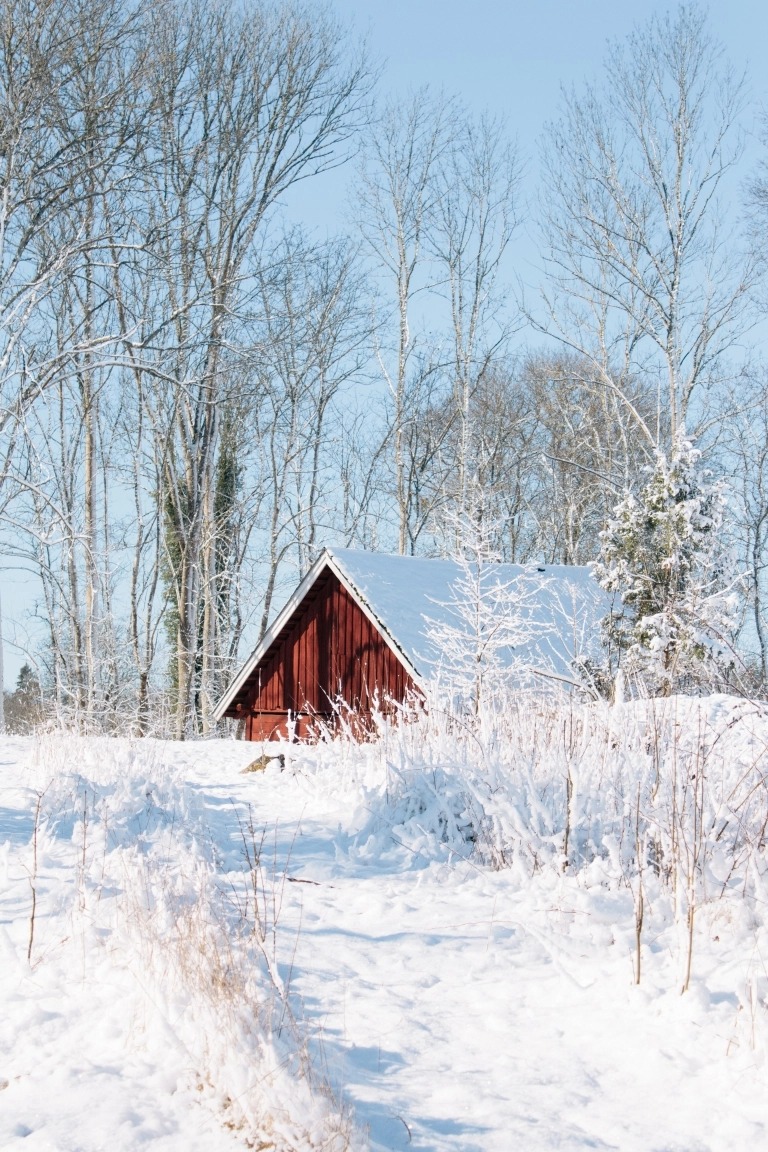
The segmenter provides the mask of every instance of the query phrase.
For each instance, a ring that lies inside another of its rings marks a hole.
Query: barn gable
[[[332,721],[341,698],[356,715],[368,715],[377,699],[403,700],[408,691],[415,687],[417,674],[406,654],[396,645],[386,628],[360,596],[333,554],[327,551],[322,554],[263,637],[216,708],[215,717],[245,718],[248,739],[261,739],[287,735],[289,719],[300,738],[317,719]]]
[[[249,740],[288,735],[290,723],[301,738],[317,719],[332,721],[340,699],[363,723],[377,700],[403,701],[409,691],[416,690],[435,672],[439,657],[430,640],[431,624],[450,611],[460,566],[449,560],[394,556],[340,549],[324,551],[276,618],[219,703],[214,716],[244,719]],[[604,596],[586,568],[550,566],[545,569],[498,564],[499,579],[510,580],[520,576],[535,584],[534,608],[537,620],[536,639],[520,655],[531,668],[570,678],[574,656],[588,654],[598,632],[596,623],[606,610]]]

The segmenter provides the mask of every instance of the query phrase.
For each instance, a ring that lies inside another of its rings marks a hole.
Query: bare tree
[[[241,581],[262,486],[244,482],[246,467],[257,482],[253,445],[246,442],[249,324],[258,292],[254,255],[271,207],[293,184],[344,160],[344,145],[364,116],[365,70],[331,17],[292,6],[208,7],[198,1],[122,6],[114,0],[54,5],[18,1],[0,8],[0,49],[6,54],[0,89],[4,120],[0,134],[0,370],[4,474],[13,473],[21,503],[4,521],[42,581],[52,674],[62,704],[76,699],[79,714],[101,714],[108,653],[112,699],[124,671],[135,680],[139,731],[148,729],[150,680],[162,638],[161,615],[172,632],[177,735],[208,727],[212,701],[229,672],[243,628]],[[313,415],[318,437],[304,430],[306,470],[295,484],[293,514],[305,559],[316,545],[323,470],[319,446],[344,357],[328,338],[311,371],[324,382]],[[129,559],[128,645],[121,643],[114,594],[116,570]],[[329,256],[322,313],[318,298],[311,302],[313,321],[321,327],[340,306]],[[349,294],[351,254],[337,280]],[[136,517],[122,515],[128,499]]]
[[[488,367],[470,393],[465,446],[453,394],[441,395],[437,412],[419,419],[421,441],[441,430],[438,454],[413,484],[420,497],[420,509],[434,530],[456,497],[452,483],[463,451],[472,464],[472,485],[483,492],[482,502],[475,501],[475,513],[487,517],[494,548],[504,560],[514,562],[583,563],[598,556],[599,534],[620,493],[639,479],[649,459],[647,440],[625,404],[595,380],[592,362],[565,352],[541,352]],[[655,390],[636,382],[624,382],[623,389],[645,421],[653,420],[656,400]],[[451,548],[450,542],[440,538],[438,549]],[[441,487],[442,500],[434,498],[435,486]]]
[[[84,517],[84,482],[83,451],[85,436],[78,384],[74,381],[61,381],[47,395],[57,403],[37,404],[26,416],[18,470],[23,496],[15,502],[13,519],[6,512],[6,528],[13,528],[15,554],[35,569],[42,585],[49,638],[46,666],[56,690],[56,704],[59,715],[86,725],[103,716],[103,706],[110,689],[110,664],[116,649],[113,637],[93,628],[90,638],[86,636],[85,623],[87,619],[85,599],[89,568],[83,557]],[[108,580],[107,548],[93,534],[90,545],[99,552],[92,557],[92,564]],[[103,621],[109,631],[111,621]]]
[[[747,578],[747,609],[741,631],[741,642],[745,651],[756,656],[757,677],[764,692],[768,685],[768,380],[764,377],[739,381],[739,397],[733,397],[733,412],[719,448],[724,468],[732,475],[731,487],[735,502],[735,516],[730,534]]]
[[[590,360],[565,352],[530,355],[518,368],[518,387],[526,397],[532,421],[525,460],[527,476],[525,517],[530,521],[529,545],[533,555],[552,563],[584,563],[597,557],[600,549],[600,534],[621,493],[635,488],[651,458],[644,429],[654,426],[656,411],[656,389],[640,381],[622,379],[614,372],[614,378],[621,381],[621,397],[604,387]]]
[[[142,6],[127,12],[112,0],[102,0],[87,10],[64,6],[60,14],[68,37],[67,52],[58,60],[55,90],[41,96],[46,115],[53,117],[50,133],[67,165],[57,169],[58,181],[68,180],[50,211],[38,213],[26,239],[25,267],[47,270],[42,294],[26,298],[34,303],[20,338],[25,365],[35,365],[28,390],[18,392],[6,415],[13,415],[11,442],[18,455],[15,489],[21,493],[18,529],[38,539],[39,575],[45,587],[53,659],[61,675],[59,704],[75,709],[79,719],[89,723],[116,705],[118,679],[112,598],[114,576],[111,555],[114,533],[109,495],[111,487],[106,462],[114,443],[107,394],[119,344],[118,317],[111,303],[110,255],[125,242],[125,206],[144,112],[141,94]],[[15,45],[20,53],[33,51],[28,41]]]
[[[430,221],[430,244],[440,272],[440,284],[449,304],[451,323],[447,358],[459,431],[456,465],[455,498],[458,515],[467,514],[473,467],[470,453],[472,436],[469,410],[473,392],[495,361],[503,356],[513,326],[499,283],[502,263],[517,223],[516,202],[520,173],[516,150],[507,137],[505,123],[485,117],[477,121],[465,119],[450,148],[442,157]]]
[[[486,118],[474,122],[457,103],[421,90],[406,101],[388,104],[371,130],[362,166],[358,210],[360,228],[384,282],[384,300],[393,302],[378,329],[377,357],[388,391],[387,422],[382,436],[391,454],[399,552],[413,551],[437,509],[449,500],[461,506],[470,470],[470,397],[495,357],[500,356],[511,330],[499,289],[500,269],[516,222],[515,203],[519,174],[515,150],[507,140],[504,125]],[[438,301],[447,304],[447,324],[441,324],[443,309]],[[453,397],[451,406],[444,402],[446,391]]]
[[[425,355],[424,342],[417,337],[413,313],[416,299],[433,287],[435,268],[430,268],[429,231],[440,193],[437,174],[440,163],[452,144],[460,111],[455,102],[421,89],[405,100],[388,102],[370,127],[360,163],[357,212],[360,231],[385,279],[385,316],[378,336],[377,358],[391,397],[390,420],[386,436],[392,440],[394,485],[398,515],[398,550],[402,555],[408,548],[410,507],[412,500],[408,485],[407,438],[413,433],[409,377],[411,363]],[[417,391],[422,377],[417,367]],[[390,334],[390,316],[394,327],[393,339]]]
[[[357,396],[350,397],[337,413],[337,435],[334,452],[338,488],[340,527],[343,539],[349,547],[355,546],[374,551],[383,548],[389,541],[389,524],[391,513],[391,503],[388,489],[386,456],[390,446],[388,437],[382,437],[377,406],[367,389],[359,389]]]
[[[116,425],[119,450],[112,474],[127,496],[130,513],[118,518],[116,529],[129,568],[127,634],[131,654],[134,685],[134,703],[129,713],[134,717],[135,731],[140,735],[148,735],[153,729],[152,681],[163,633],[162,622],[169,605],[169,589],[162,584],[164,484],[166,471],[163,445],[153,433],[152,412],[145,394],[146,382],[141,371],[125,371],[121,381],[121,403]]]
[[[370,344],[370,316],[356,249],[344,240],[311,246],[299,230],[295,230],[261,254],[261,265],[256,274],[259,289],[255,319],[249,330],[254,349],[251,358],[253,416],[249,425],[256,428],[269,468],[269,526],[266,544],[268,570],[263,604],[262,631],[266,628],[281,564],[288,554],[293,552],[296,569],[302,576],[316,558],[320,525],[331,526],[335,500],[327,490],[333,457],[329,454],[330,440],[338,431],[334,402],[347,381],[357,377]]]
[[[0,7],[0,348],[0,428],[10,435],[5,458],[7,464],[15,441],[13,421],[67,370],[70,351],[50,341],[49,294],[78,261],[81,267],[94,243],[99,196],[103,194],[105,173],[113,170],[128,136],[135,131],[134,108],[126,84],[133,82],[144,14],[142,3],[127,11],[113,0],[98,0],[86,10],[73,0],[6,0]],[[81,342],[88,342],[88,333],[80,333]]]
[[[542,236],[550,288],[544,294],[545,328],[594,365],[594,374],[632,410],[632,398],[624,393],[622,382],[643,375],[658,382],[664,432],[671,444],[680,430],[693,433],[703,414],[709,392],[719,381],[724,359],[745,326],[745,307],[755,273],[755,262],[741,255],[735,236],[723,227],[718,195],[741,152],[737,124],[744,97],[743,80],[724,62],[721,50],[708,34],[704,14],[690,4],[652,20],[609,50],[603,85],[563,94],[562,117],[548,128],[544,157]],[[649,443],[658,440],[654,427],[644,425]],[[632,417],[643,427],[638,411]]]
[[[401,440],[401,457],[404,481],[400,511],[400,524],[406,527],[406,551],[414,555],[418,548],[433,538],[434,527],[453,498],[453,479],[456,464],[455,435],[457,416],[449,383],[441,363],[430,359],[426,355],[418,360],[408,382]],[[440,350],[430,349],[433,357]]]
[[[225,351],[236,352],[235,320],[248,305],[248,258],[269,209],[291,185],[339,161],[339,149],[358,121],[364,89],[363,64],[342,62],[340,30],[330,18],[293,8],[258,6],[247,11],[192,2],[159,11],[153,31],[151,88],[158,114],[147,160],[149,209],[145,242],[152,255],[147,267],[158,293],[152,322],[142,334],[142,357],[166,394],[156,434],[168,444],[165,454],[166,565],[176,610],[176,657],[177,735],[192,733],[199,713],[204,731],[208,727],[217,677],[213,602],[216,587],[214,512],[221,415],[229,389]]]
[[[481,512],[487,522],[484,527],[492,546],[502,559],[513,562],[536,557],[535,543],[538,538],[538,529],[532,511],[536,503],[536,448],[535,439],[539,424],[536,400],[519,364],[492,364],[478,381],[470,396],[468,450],[473,470],[473,482],[483,493],[483,502],[476,505],[475,516]],[[457,417],[454,396],[450,394],[445,401],[446,421],[451,420],[448,439],[449,445],[442,453],[447,464],[460,456],[463,427]]]

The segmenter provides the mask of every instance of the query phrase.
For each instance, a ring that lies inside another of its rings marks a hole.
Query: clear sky
[[[373,55],[384,64],[381,87],[398,91],[425,83],[460,93],[475,109],[489,108],[507,115],[524,149],[532,150],[543,123],[555,114],[561,84],[569,85],[598,74],[608,41],[622,37],[656,13],[674,10],[676,6],[652,0],[634,0],[634,4],[613,0],[538,0],[528,4],[489,0],[389,0],[337,0],[333,7],[340,17],[366,35]],[[768,47],[768,5],[757,0],[727,0],[707,9],[713,37],[722,42],[734,64],[749,67],[756,97],[766,95],[765,58]]]
[[[541,0],[528,4],[491,0],[340,0],[330,5],[342,21],[367,38],[371,58],[381,66],[380,91],[403,94],[424,84],[459,95],[474,112],[486,110],[506,116],[527,166],[527,195],[535,194],[537,141],[545,123],[556,115],[561,87],[598,77],[608,41],[626,36],[637,23],[676,7],[656,0],[636,0],[631,4],[615,0]],[[747,69],[753,108],[743,121],[749,136],[741,173],[745,180],[763,149],[758,140],[759,110],[768,106],[768,4],[752,0],[723,0],[709,9],[710,30],[735,66]],[[290,213],[320,232],[336,232],[343,227],[348,170],[342,169],[294,192]],[[25,656],[13,640],[25,644],[25,613],[31,603],[29,576],[5,571],[1,586],[6,627],[5,661],[7,686],[12,686]],[[515,250],[516,271],[524,281],[536,280],[534,245],[522,233]]]
[[[540,0],[525,4],[495,0],[378,0],[336,0],[330,6],[344,24],[366,40],[372,61],[381,69],[377,92],[399,96],[424,85],[460,97],[473,113],[488,111],[504,117],[518,145],[524,173],[520,211],[521,223],[510,248],[504,274],[531,287],[540,281],[536,242],[527,226],[538,180],[538,147],[545,124],[557,117],[562,88],[579,87],[584,81],[599,80],[609,42],[625,38],[636,26],[645,24],[653,15],[674,12],[679,5],[650,0],[625,3],[615,0]],[[737,174],[723,185],[734,197],[734,224],[739,207],[739,182],[745,182],[768,151],[761,141],[763,112],[768,113],[768,4],[752,0],[730,0],[712,7],[697,6],[707,14],[710,33],[734,68],[745,73],[748,104],[740,124],[744,134],[744,152]],[[291,216],[323,235],[343,230],[349,217],[348,192],[355,170],[349,165],[293,190],[288,203]]]

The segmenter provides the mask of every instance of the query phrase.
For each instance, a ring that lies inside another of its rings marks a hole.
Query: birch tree
[[[461,505],[469,471],[469,397],[494,358],[500,355],[510,331],[508,316],[502,314],[499,271],[516,223],[515,204],[519,175],[515,149],[507,139],[504,125],[487,117],[474,122],[455,100],[432,96],[423,89],[405,101],[389,103],[371,129],[361,168],[358,216],[363,236],[383,280],[383,318],[377,330],[377,358],[388,392],[386,439],[390,445],[399,552],[413,551],[437,507],[448,499],[447,488],[435,483],[451,428],[460,430],[450,470],[456,479],[450,497]],[[453,412],[443,409],[442,396],[446,390],[453,396]]]
[[[548,128],[543,160],[542,237],[549,286],[544,292],[542,326],[594,365],[594,376],[632,411],[632,398],[622,389],[622,381],[644,375],[656,381],[664,417],[664,447],[672,444],[678,435],[694,434],[723,375],[726,358],[745,327],[747,298],[754,280],[755,263],[740,252],[737,239],[725,224],[719,197],[741,153],[738,120],[744,101],[744,86],[707,30],[705,15],[693,5],[683,5],[669,13],[655,16],[608,52],[603,83],[563,93],[561,117]],[[654,427],[644,426],[649,445],[657,444]],[[641,428],[640,413],[632,412]]]
[[[442,157],[430,228],[430,242],[439,270],[441,289],[450,308],[450,326],[446,358],[453,394],[458,430],[455,490],[456,509],[459,516],[468,514],[473,476],[470,409],[473,392],[495,361],[503,356],[514,323],[501,290],[502,264],[517,223],[517,201],[520,173],[516,149],[508,138],[505,123],[485,116],[476,121],[465,119],[448,152]]]
[[[275,588],[284,559],[292,555],[294,570],[302,577],[316,558],[322,528],[331,527],[335,518],[331,442],[339,430],[335,402],[346,382],[357,375],[370,345],[370,321],[365,286],[354,246],[342,240],[313,245],[296,229],[260,255],[255,323],[249,328],[254,348],[251,361],[253,415],[248,423],[261,443],[268,470],[267,578],[263,601],[262,632],[269,620]]]
[[[437,177],[440,162],[453,143],[460,110],[455,102],[442,96],[432,96],[425,87],[405,100],[389,101],[369,127],[359,170],[357,217],[362,236],[383,275],[384,316],[378,331],[376,354],[391,400],[387,434],[392,446],[395,494],[398,523],[398,552],[405,553],[409,546],[409,515],[412,503],[406,441],[413,436],[414,405],[411,391],[422,392],[424,338],[419,339],[414,311],[420,298],[434,286],[435,269],[430,267],[429,230],[440,193]],[[411,364],[417,364],[415,378],[411,380]]]

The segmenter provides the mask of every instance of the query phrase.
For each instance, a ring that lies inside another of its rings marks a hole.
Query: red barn
[[[291,730],[298,739],[306,737],[315,721],[333,722],[341,700],[364,725],[376,699],[401,701],[417,686],[415,669],[355,586],[337,554],[325,550],[260,641],[216,709],[216,717],[244,718],[246,740],[283,739]]]
[[[455,582],[461,571],[455,561],[387,555],[336,549],[323,552],[275,619],[218,704],[214,716],[244,719],[246,739],[306,738],[316,720],[332,722],[342,705],[366,729],[373,707],[391,701],[401,704],[411,692],[419,692],[440,659],[431,648],[430,627],[440,616],[455,615]],[[499,578],[534,580],[537,624],[535,641],[524,656],[532,668],[549,670],[544,675],[569,675],[573,658],[584,650],[583,636],[595,636],[595,607],[599,600],[588,569],[556,566],[526,568],[516,565],[497,565]]]

